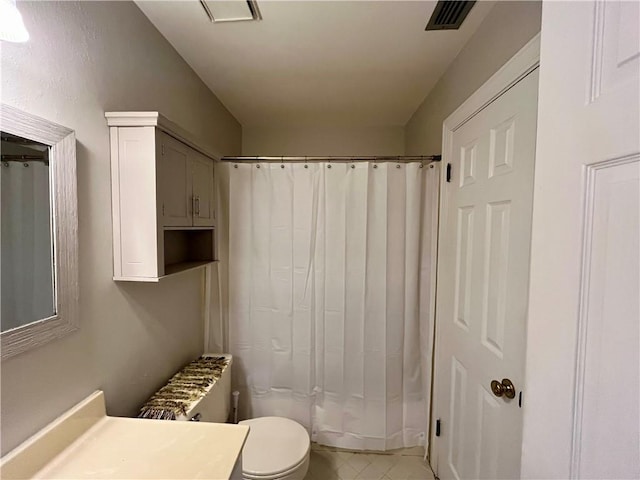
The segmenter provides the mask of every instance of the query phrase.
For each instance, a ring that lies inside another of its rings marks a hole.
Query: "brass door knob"
[[[516,390],[512,382],[508,379],[503,379],[502,382],[495,380],[491,381],[491,389],[494,395],[498,397],[502,397],[503,395],[507,398],[512,399],[515,397]]]

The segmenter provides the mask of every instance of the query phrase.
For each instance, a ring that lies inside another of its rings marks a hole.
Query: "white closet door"
[[[445,147],[445,161],[452,165],[452,182],[444,184],[442,229],[438,271],[436,392],[435,417],[441,421],[441,431],[434,443],[433,465],[441,479],[516,479],[520,471],[522,416],[519,399],[524,380],[524,347],[528,290],[532,200],[536,129],[538,72],[535,70],[452,133],[451,145]],[[493,380],[503,389],[511,382],[513,390],[502,393],[493,389]]]

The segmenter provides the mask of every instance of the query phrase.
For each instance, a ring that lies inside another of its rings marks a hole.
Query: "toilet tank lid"
[[[217,354],[206,353],[183,368],[172,377],[167,384],[157,392],[143,405],[138,416],[140,418],[171,420],[190,418],[192,410],[198,405],[202,398],[208,395],[217,382],[223,375],[232,362],[232,356],[227,354]]]
[[[239,424],[250,426],[250,431],[242,453],[243,472],[256,476],[269,476],[290,470],[302,462],[308,454],[310,446],[309,436],[305,428],[295,421],[281,417],[260,417],[253,419],[242,421]]]

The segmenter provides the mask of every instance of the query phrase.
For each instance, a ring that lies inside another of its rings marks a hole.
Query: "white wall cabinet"
[[[163,226],[168,227],[190,227],[194,226],[205,227],[213,227],[215,222],[213,201],[214,183],[213,161],[199,152],[161,131],[159,138],[161,145],[161,153],[158,165],[160,178]]]
[[[188,134],[156,112],[107,112],[105,116],[110,127],[114,280],[155,282],[168,275],[203,266],[215,260],[215,211],[214,156],[202,147]]]

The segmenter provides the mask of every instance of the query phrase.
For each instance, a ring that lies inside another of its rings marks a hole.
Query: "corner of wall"
[[[441,153],[442,124],[447,117],[498,70],[533,37],[540,31],[542,2],[536,1],[498,1],[470,39],[431,91],[419,106],[405,126],[405,152],[409,155],[430,154]]]

